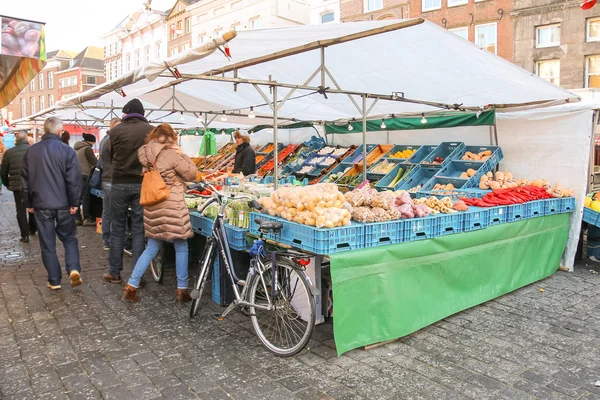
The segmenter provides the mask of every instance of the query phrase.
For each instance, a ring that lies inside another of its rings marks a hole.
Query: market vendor
[[[233,173],[241,173],[245,176],[251,175],[256,173],[255,153],[250,144],[250,138],[248,134],[244,134],[236,130],[233,137],[235,138],[237,147],[236,152]]]

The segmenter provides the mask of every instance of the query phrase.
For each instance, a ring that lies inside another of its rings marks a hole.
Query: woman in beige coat
[[[138,158],[145,171],[150,168],[154,168],[159,171],[170,192],[169,198],[158,204],[144,208],[144,221],[145,235],[148,240],[148,245],[138,260],[123,293],[123,301],[137,302],[137,290],[141,279],[149,265],[160,249],[162,242],[170,242],[174,244],[176,252],[177,298],[179,302],[189,302],[191,298],[188,293],[188,248],[187,239],[191,238],[193,234],[188,211],[184,197],[185,189],[185,182],[195,180],[197,171],[195,165],[189,157],[183,153],[177,144],[177,135],[169,124],[161,124],[149,133],[144,145],[138,150]]]

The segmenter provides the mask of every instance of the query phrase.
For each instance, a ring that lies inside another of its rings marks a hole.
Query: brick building
[[[170,56],[186,51],[191,48],[192,39],[191,30],[191,16],[187,8],[191,4],[192,4],[199,0],[178,0],[166,16],[167,38],[167,55]]]
[[[409,0],[340,0],[340,14],[342,22],[349,22],[373,20],[400,19],[409,18]]]
[[[75,94],[88,90],[90,88],[105,82],[104,73],[104,49],[97,47],[89,46],[73,58],[69,68],[64,69],[55,73],[55,77],[59,87],[58,100],[70,97]]]
[[[547,80],[566,89],[587,88],[600,88],[600,6],[596,6],[586,12],[580,8],[580,1],[565,1],[515,0],[512,16],[514,21],[515,49],[514,62],[525,69],[537,74]]]

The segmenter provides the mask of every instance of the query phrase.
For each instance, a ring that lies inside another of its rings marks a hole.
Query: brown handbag
[[[140,200],[140,205],[145,206],[152,206],[160,203],[169,198],[170,192],[160,173],[156,168],[155,164],[147,170],[143,175],[143,179],[141,187]]]

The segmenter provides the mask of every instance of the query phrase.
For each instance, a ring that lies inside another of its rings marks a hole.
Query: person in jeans
[[[22,131],[15,134],[15,147],[6,151],[2,160],[0,170],[0,176],[2,181],[9,191],[13,191],[16,209],[16,214],[21,236],[20,241],[26,243],[30,242],[30,235],[35,235],[37,228],[34,215],[28,213],[23,203],[23,198],[21,188],[21,170],[25,153],[30,146],[27,140],[27,133]]]
[[[53,290],[60,289],[62,276],[60,264],[56,252],[56,235],[62,241],[65,252],[66,270],[70,278],[70,283],[72,287],[82,284],[76,225],[74,215],[78,209],[82,189],[81,172],[78,159],[74,150],[62,142],[58,134],[62,131],[63,125],[62,121],[55,117],[50,117],[44,123],[44,134],[41,141],[33,145],[25,152],[21,176],[21,185],[24,205],[29,213],[34,213],[37,224],[43,263],[48,273],[48,287]]]
[[[132,265],[135,266],[145,247],[143,209],[139,203],[142,178],[142,166],[138,159],[138,149],[144,145],[147,136],[153,128],[144,117],[144,109],[142,103],[137,99],[132,99],[123,108],[124,115],[120,124],[112,129],[109,138],[110,154],[109,159],[112,166],[112,179],[110,193],[111,227],[109,257],[109,271],[103,275],[104,281],[112,283],[122,283],[121,272],[123,268],[123,254],[125,238],[126,223],[129,207],[131,211],[132,251]]]
[[[83,216],[83,222],[82,219],[82,215],[79,211],[76,215],[76,219],[77,225],[90,226],[95,226],[96,224],[95,220],[92,215],[91,208],[91,196],[89,188],[86,185],[90,171],[96,166],[97,160],[93,150],[93,147],[96,141],[95,135],[86,133],[82,133],[83,140],[76,142],[74,146],[80,164],[80,168],[82,172],[82,183],[83,191],[81,200]]]
[[[109,137],[111,130],[121,122],[121,118],[114,118],[110,121],[109,130],[100,143],[99,150],[99,165],[102,170],[102,175],[101,179],[102,183],[103,206],[102,217],[102,235],[104,246],[104,250],[109,250],[110,246],[110,229],[111,225],[110,210],[110,197],[112,173],[112,164],[110,158],[111,151],[110,146]]]
[[[177,135],[169,124],[161,124],[148,135],[145,145],[138,150],[138,158],[145,171],[154,168],[159,172],[171,194],[167,199],[153,206],[146,206],[144,212],[144,223],[148,246],[136,263],[131,276],[124,290],[122,299],[126,301],[137,302],[137,289],[143,276],[149,265],[160,249],[163,242],[170,242],[174,244],[176,255],[177,301],[181,303],[191,301],[188,291],[188,248],[187,239],[193,237],[189,214],[184,197],[186,188],[185,181],[194,181],[197,171],[195,165],[189,157],[185,155],[177,144]]]

